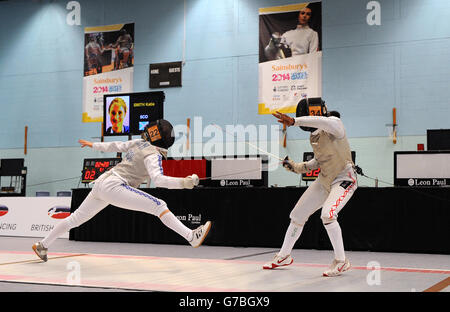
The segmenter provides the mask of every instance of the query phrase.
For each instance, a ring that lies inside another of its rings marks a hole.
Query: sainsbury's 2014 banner
[[[276,111],[287,113],[295,113],[298,102],[304,97],[322,97],[322,64],[321,31],[321,2],[311,2],[259,9],[259,97],[258,114],[270,114]]]
[[[84,61],[83,94],[83,111],[82,122],[99,122],[103,121],[103,95],[108,94],[133,92],[134,41],[134,23],[122,24],[85,28]]]

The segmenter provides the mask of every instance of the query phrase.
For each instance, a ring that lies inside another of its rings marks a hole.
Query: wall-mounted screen
[[[148,123],[155,120],[163,118],[163,108],[165,97],[164,92],[158,91],[156,92],[124,93],[120,94],[114,94],[104,95],[103,128],[103,136],[139,135]]]

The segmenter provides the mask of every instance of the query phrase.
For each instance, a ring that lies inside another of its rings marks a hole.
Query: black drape
[[[338,218],[342,231],[346,250],[361,251],[436,253],[450,254],[450,245],[448,241],[450,234],[450,188],[366,188],[360,187],[340,213]],[[235,246],[280,248],[289,222],[289,213],[306,188],[200,188],[189,190],[141,189],[164,200],[172,212],[189,228],[194,228],[208,220],[213,222],[212,229],[204,244],[218,246]],[[81,226],[70,231],[70,240],[91,241],[176,244],[187,244],[185,240],[164,226],[156,216],[109,206],[96,216]],[[331,245],[320,218],[320,211],[316,211],[309,219],[295,248],[318,249],[331,249]],[[71,211],[75,211],[90,191],[89,189],[73,189]]]

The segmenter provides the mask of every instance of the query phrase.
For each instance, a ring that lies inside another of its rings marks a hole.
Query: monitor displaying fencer
[[[122,136],[139,135],[148,123],[164,117],[163,110],[165,95],[161,90],[156,92],[146,92],[132,93],[112,94],[104,95],[103,128],[103,136]]]
[[[105,100],[105,113],[104,123],[106,128],[104,131],[104,135],[130,135],[130,95],[124,95],[122,96],[118,95],[116,96],[107,96]]]

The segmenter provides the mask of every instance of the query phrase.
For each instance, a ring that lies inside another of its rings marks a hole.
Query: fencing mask
[[[175,140],[174,134],[173,127],[169,121],[162,119],[158,119],[158,120],[151,122],[147,125],[142,133],[142,138],[150,143],[155,146],[162,148],[167,149],[172,146]]]
[[[320,96],[316,98],[305,98],[300,101],[297,106],[296,113],[296,117],[309,116],[328,116],[327,107],[325,103]],[[313,132],[317,129],[316,128],[300,126],[301,130]]]

